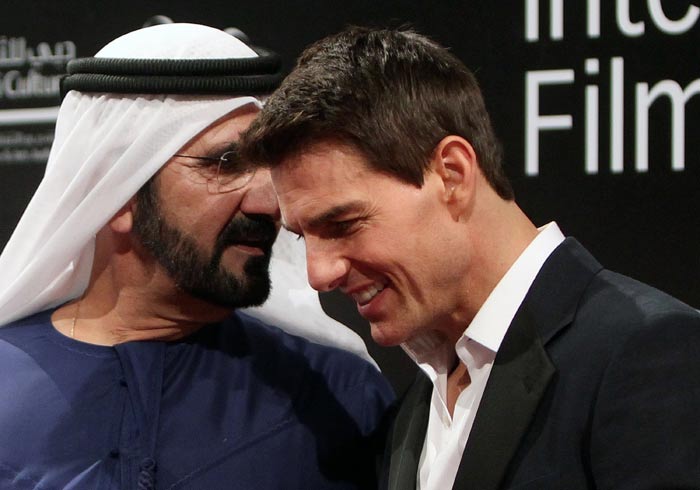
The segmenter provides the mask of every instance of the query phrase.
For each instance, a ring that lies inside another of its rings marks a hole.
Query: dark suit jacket
[[[700,489],[700,313],[657,290],[603,268],[576,240],[568,238],[548,257],[511,324],[495,360],[454,484],[454,490],[527,489],[616,489]],[[385,468],[385,482],[390,490],[415,490],[417,466],[425,437],[432,384],[421,372],[402,402],[389,441],[390,462]]]

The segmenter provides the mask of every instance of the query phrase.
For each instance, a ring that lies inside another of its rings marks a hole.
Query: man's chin
[[[380,346],[385,347],[390,347],[398,345],[405,341],[403,338],[389,326],[375,323],[370,323],[370,331],[373,341]]]
[[[260,278],[253,283],[248,283],[239,296],[237,308],[242,308],[260,306],[269,298],[271,287],[269,278]]]
[[[253,287],[240,288],[236,291],[228,290],[216,290],[210,289],[190,290],[186,291],[193,296],[219,307],[234,309],[259,306],[263,304],[269,296],[270,289],[269,285],[262,284],[258,284]]]
[[[268,268],[269,259],[263,255],[259,257],[249,257],[243,264],[227,265],[220,263],[218,267],[211,267],[208,272],[204,272],[197,281],[189,281],[182,284],[181,288],[192,295],[215,305],[233,309],[260,305],[265,302],[269,295],[271,290]]]

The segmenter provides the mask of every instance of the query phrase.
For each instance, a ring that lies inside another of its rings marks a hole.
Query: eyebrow
[[[216,156],[220,156],[227,152],[232,151],[238,152],[239,146],[238,141],[230,141],[223,144],[224,145],[217,146],[210,150],[208,154],[216,153]]]
[[[361,208],[364,204],[360,201],[350,201],[352,202],[345,203],[335,206],[334,206],[318,215],[313,217],[308,220],[308,227],[313,229],[322,226],[328,222],[335,220],[344,215],[357,210]]]

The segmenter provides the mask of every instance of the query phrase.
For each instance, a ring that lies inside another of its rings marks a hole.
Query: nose
[[[280,211],[278,201],[273,187],[269,169],[258,169],[250,183],[246,187],[245,192],[240,205],[241,211],[247,214],[257,214],[270,216],[276,221],[280,221]]]
[[[309,284],[316,290],[322,292],[330,291],[337,288],[343,284],[350,269],[349,261],[334,246],[331,240],[324,240],[311,237],[306,238],[306,248],[307,270]]]

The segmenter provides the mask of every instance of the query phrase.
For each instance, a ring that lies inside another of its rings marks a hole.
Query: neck
[[[232,314],[232,308],[219,306],[196,298],[180,290],[162,268],[155,263],[145,264],[126,255],[110,255],[110,260],[104,261],[96,254],[90,281],[85,293],[78,299],[58,309],[51,317],[55,327],[63,334],[88,343],[109,346],[125,342],[153,340],[170,341],[185,337],[195,332],[206,324],[220,321]]]
[[[504,201],[492,191],[475,209],[466,223],[465,234],[467,242],[466,248],[470,253],[462,287],[463,301],[452,319],[452,326],[450,340],[456,342],[461,336],[498,283],[513,264],[538,234],[536,228],[514,201]]]
[[[115,295],[106,295],[94,287],[90,287],[80,298],[58,309],[52,317],[53,323],[61,333],[87,343],[110,346],[131,341],[145,341],[149,340],[172,341],[185,337],[195,332],[206,324],[221,321],[231,314],[231,309],[215,306],[182,293],[170,297],[167,301],[163,301],[162,294],[150,294],[142,288],[122,289]]]

